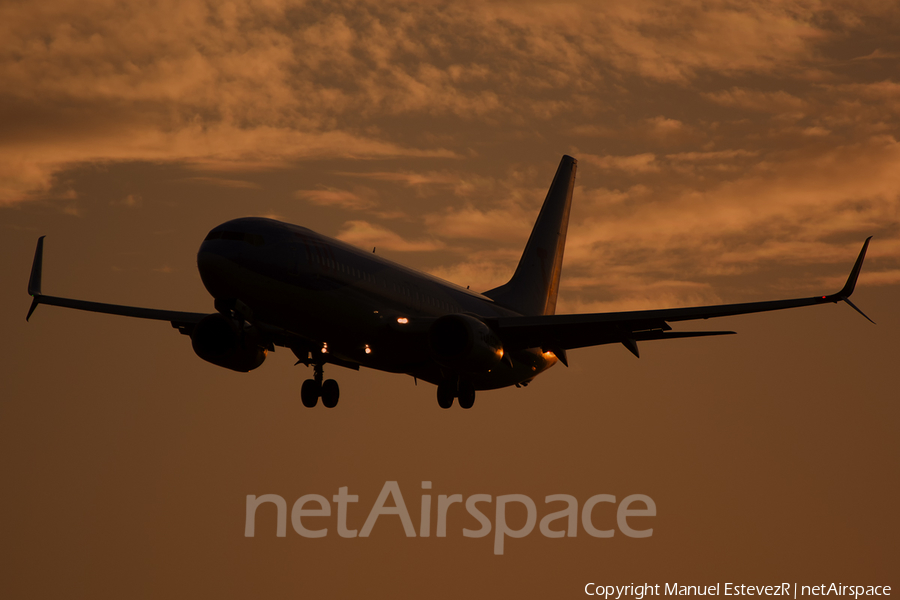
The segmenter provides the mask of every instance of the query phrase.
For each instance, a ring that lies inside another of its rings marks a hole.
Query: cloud
[[[645,120],[655,134],[662,136],[670,135],[682,132],[685,130],[685,125],[683,122],[676,119],[667,118],[662,115]]]
[[[862,101],[872,107],[882,107],[888,110],[894,118],[900,115],[900,84],[890,79],[866,83],[851,83],[825,87],[825,89],[838,95],[841,100],[848,101]]]
[[[853,58],[852,60],[857,61],[882,60],[895,60],[900,58],[900,52],[885,51],[880,49],[876,49],[870,53],[870,54]]]
[[[49,2],[0,4],[0,120],[0,205],[40,198],[75,212],[91,198],[80,177],[88,168],[136,161],[193,168],[195,183],[249,189],[266,176],[247,173],[294,169],[299,161],[314,161],[313,176],[288,188],[304,201],[334,206],[329,218],[347,219],[339,211],[366,210],[367,220],[347,221],[341,233],[365,246],[428,250],[443,247],[459,264],[426,265],[451,278],[490,285],[507,277],[529,233],[558,155],[569,152],[581,161],[566,262],[567,290],[585,305],[631,298],[705,299],[711,278],[752,277],[788,256],[820,279],[868,232],[893,253],[881,259],[882,280],[898,267],[897,232],[900,88],[891,51],[898,15],[891,3],[820,4],[797,0],[737,4],[726,0],[657,2],[648,0],[447,3],[344,0],[327,4],[292,0],[132,4]],[[275,193],[249,213],[291,214],[291,193]],[[116,194],[143,193],[145,207],[155,196],[135,186]],[[394,232],[376,223],[389,220],[406,229]]]
[[[186,181],[192,181],[222,187],[236,189],[262,189],[261,185],[251,181],[236,179],[230,179],[218,177],[202,176],[195,176],[193,177],[185,178]]]
[[[675,153],[666,155],[666,159],[673,162],[689,162],[694,163],[717,162],[727,160],[732,160],[738,158],[752,158],[758,156],[760,152],[741,149],[731,149],[729,150],[707,151],[696,151]]]
[[[458,173],[444,170],[438,171],[416,172],[412,171],[372,172],[338,172],[337,175],[368,179],[375,181],[401,184],[414,189],[419,196],[431,195],[440,189],[451,189],[454,195],[464,197],[472,195],[486,181],[469,173]]]
[[[341,240],[364,249],[375,247],[379,249],[406,252],[415,252],[439,250],[445,246],[441,241],[428,239],[412,240],[406,240],[396,233],[381,226],[361,220],[347,221],[336,237]]]
[[[117,205],[124,206],[128,208],[134,208],[138,207],[142,204],[143,200],[140,194],[129,194],[120,200],[111,202],[111,204]]]
[[[314,133],[264,126],[248,129],[225,124],[205,127],[196,123],[170,133],[149,127],[124,126],[111,131],[100,130],[84,136],[61,137],[53,141],[24,143],[14,147],[0,145],[0,204],[17,202],[50,190],[56,183],[56,173],[86,163],[105,163],[134,160],[176,162],[208,171],[255,170],[285,167],[290,161],[339,157],[351,159],[363,159],[405,156],[438,157],[453,157],[455,153],[445,150],[420,150],[339,131]]]
[[[536,214],[528,214],[520,207],[508,206],[489,209],[480,209],[473,206],[464,206],[437,213],[432,213],[425,216],[425,223],[429,231],[436,235],[446,238],[477,238],[495,241],[526,240]]]
[[[631,173],[643,173],[660,171],[660,167],[656,161],[656,156],[652,153],[644,153],[630,156],[614,156],[610,155],[600,156],[588,154],[581,154],[580,159],[604,169],[622,170]]]
[[[339,189],[322,187],[321,189],[309,190],[299,190],[294,193],[295,198],[306,200],[315,204],[330,206],[338,206],[343,208],[356,210],[373,207],[377,203],[372,199],[373,194],[371,190],[365,190],[361,189],[356,192]]]
[[[819,126],[813,126],[802,129],[802,135],[810,137],[823,137],[828,136],[831,132],[827,129],[823,127]]]
[[[900,284],[900,269],[892,269],[878,272],[867,273],[865,279],[866,285],[893,285]]]
[[[515,268],[515,261],[509,264],[499,263],[486,257],[475,257],[460,263],[432,268],[428,271],[433,275],[462,286],[469,286],[473,291],[483,292],[503,284],[512,276]]]
[[[748,110],[768,113],[787,114],[799,119],[803,117],[808,108],[808,103],[804,100],[784,91],[770,92],[744,88],[734,87],[729,90],[707,93],[703,96],[718,104]]]
[[[688,280],[737,275],[763,270],[776,263],[830,266],[831,277],[839,265],[839,280],[865,236],[875,234],[888,253],[897,251],[889,245],[900,222],[900,143],[890,137],[872,137],[867,142],[836,147],[787,161],[763,161],[749,170],[702,191],[695,189],[666,189],[636,198],[622,192],[602,219],[594,217],[571,223],[566,252],[566,269],[586,282],[622,290],[635,288],[635,281],[618,282],[623,272],[649,282],[671,273],[679,273]],[[815,287],[833,281],[822,276],[804,278],[798,285]],[[877,276],[873,281],[892,280],[886,276]]]
[[[721,303],[721,299],[715,292],[710,284],[692,281],[664,280],[648,281],[638,277],[629,277],[627,274],[610,280],[608,286],[602,294],[608,298],[612,294],[616,299],[592,300],[584,300],[570,291],[578,290],[578,286],[566,281],[559,298],[558,313],[573,313],[610,312],[628,310],[647,310],[688,306],[700,306]]]
[[[110,2],[71,3],[51,0],[40,4],[6,3],[0,10],[0,83],[0,105],[13,129],[0,146],[0,202],[7,203],[40,196],[55,186],[58,172],[89,163],[133,160],[177,162],[223,171],[284,166],[292,161],[320,158],[453,157],[459,152],[407,134],[414,118],[452,118],[454,122],[507,127],[530,119],[553,120],[577,110],[597,114],[597,99],[616,87],[608,82],[635,75],[655,81],[685,83],[702,73],[785,73],[814,56],[811,45],[821,38],[813,10],[800,3],[755,5],[739,8],[728,2],[711,2],[698,12],[691,3],[611,2],[598,7],[595,3],[572,2],[551,7],[539,2],[450,4],[437,11],[430,3],[351,0],[331,5],[284,0],[262,3],[239,0],[219,5],[196,2],[141,3],[126,7]],[[683,121],[655,116],[648,121],[656,133],[675,131]]]
[[[381,181],[397,182],[411,187],[433,185],[454,186],[460,182],[460,176],[447,172],[431,172],[421,173],[405,171],[406,172],[343,172],[337,173],[341,175],[371,179]]]

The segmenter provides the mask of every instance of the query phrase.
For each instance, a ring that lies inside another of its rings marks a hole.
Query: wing
[[[169,322],[184,335],[192,335],[195,326],[210,314],[138,307],[88,301],[44,295],[41,291],[43,245],[45,236],[41,236],[38,241],[27,292],[34,298],[25,320],[30,319],[37,306],[41,304],[57,306],[92,312]],[[296,333],[255,320],[253,324],[261,335],[261,345],[271,351],[277,346],[289,347],[300,359],[298,363],[310,364],[311,360],[306,358],[310,352],[317,352],[321,345]],[[360,364],[330,354],[324,358],[326,362],[358,371]]]
[[[34,298],[25,319],[29,320],[37,306],[41,304],[57,306],[92,312],[169,322],[184,335],[192,335],[195,325],[210,314],[138,307],[88,301],[44,295],[41,291],[43,246],[44,235],[38,241],[27,292]],[[263,347],[273,352],[275,345],[289,348],[301,359],[297,362],[308,364],[312,362],[306,356],[311,352],[315,352],[322,346],[314,341],[279,327],[254,320],[253,324],[260,333]],[[326,362],[358,371],[360,365],[333,355],[327,355]]]
[[[507,349],[539,347],[554,353],[567,365],[565,350],[609,343],[621,343],[638,357],[637,341],[734,334],[729,331],[675,332],[668,322],[703,319],[785,309],[844,301],[871,322],[869,318],[849,300],[857,281],[871,236],[865,241],[844,287],[835,294],[795,299],[655,310],[587,314],[505,317],[492,320],[491,324]]]
[[[38,241],[27,292],[34,298],[25,320],[30,318],[36,308],[39,304],[53,305],[87,311],[171,322],[173,326],[183,331],[190,329],[208,314],[199,313],[153,309],[87,301],[43,295],[41,291],[42,267],[42,260],[44,236],[41,236]]]

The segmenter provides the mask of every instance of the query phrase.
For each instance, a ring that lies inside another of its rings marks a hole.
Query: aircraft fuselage
[[[405,373],[436,384],[447,378],[440,366],[434,363],[428,341],[428,328],[438,316],[460,313],[486,319],[519,315],[494,303],[490,298],[304,228],[269,219],[249,217],[229,221],[213,229],[198,250],[198,267],[203,284],[220,305],[244,307],[248,322],[258,321],[273,325],[309,342],[303,347],[291,347],[300,360],[324,359],[345,366],[362,366],[390,372]],[[526,382],[558,361],[554,355],[537,348],[514,352],[489,371],[465,376],[478,389],[492,389]]]

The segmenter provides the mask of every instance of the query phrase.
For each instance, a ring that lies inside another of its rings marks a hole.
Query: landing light
[[[407,324],[408,322],[408,318],[404,317],[400,317],[396,319],[399,324]]]
[[[372,350],[368,344],[366,345],[365,346],[365,350],[364,350],[366,354],[371,354]]]
[[[323,343],[321,350],[322,355],[323,354],[327,354],[328,352],[328,348],[327,343]]]

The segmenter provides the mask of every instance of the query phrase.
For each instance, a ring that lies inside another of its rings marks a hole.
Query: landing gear
[[[320,387],[318,383],[311,379],[303,381],[300,394],[303,405],[308,408],[312,408],[316,406],[320,392]]]
[[[319,397],[322,397],[322,404],[328,408],[333,408],[337,405],[340,394],[339,385],[335,380],[331,379],[323,381],[323,364],[314,364],[314,379],[305,380],[302,385],[300,394],[302,403],[306,408],[312,408],[316,406]]]
[[[328,379],[323,382],[321,389],[322,402],[325,407],[330,408],[334,408],[338,403],[340,392],[338,384],[334,379]]]
[[[437,392],[437,398],[439,406],[444,409],[448,409],[452,406],[456,391],[454,386],[449,382],[445,382],[438,385]]]
[[[476,392],[473,385],[467,381],[459,381],[452,379],[440,383],[437,388],[437,398],[439,406],[444,409],[448,409],[452,406],[454,398],[458,397],[460,407],[467,409],[471,408],[474,404]]]
[[[466,381],[460,381],[458,396],[459,400],[459,405],[464,409],[473,408],[476,393],[473,385]]]

